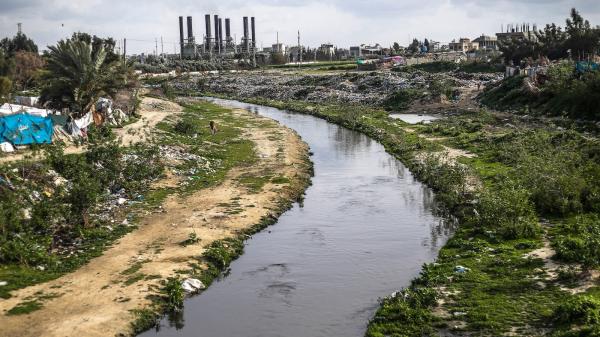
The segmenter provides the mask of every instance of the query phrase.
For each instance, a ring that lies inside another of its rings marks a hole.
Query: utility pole
[[[22,23],[17,23],[18,30],[18,34],[19,36],[22,32]]]
[[[156,57],[158,53],[157,54],[158,46],[158,40],[159,39],[155,38],[155,51],[154,53]]]
[[[125,37],[123,40],[123,57],[125,61],[126,59],[126,41],[127,41]]]
[[[298,48],[299,58],[298,56],[299,64],[298,63],[299,67],[301,62],[302,64],[302,52],[300,36],[300,32],[298,29]]]
[[[163,38],[161,35],[161,56],[164,55],[164,47]]]

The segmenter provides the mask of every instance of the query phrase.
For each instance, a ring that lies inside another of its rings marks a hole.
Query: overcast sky
[[[23,31],[34,40],[42,49],[75,31],[87,32],[101,36],[110,36],[116,39],[128,38],[128,53],[153,52],[155,38],[163,37],[165,52],[173,52],[175,44],[178,40],[178,16],[194,16],[194,32],[197,37],[204,34],[204,14],[218,14],[232,19],[232,35],[242,36],[242,19],[243,15],[256,17],[258,46],[267,46],[275,42],[278,30],[281,43],[296,44],[297,30],[301,31],[303,44],[315,46],[328,41],[342,48],[363,43],[371,44],[379,43],[387,47],[397,40],[401,45],[407,45],[409,40],[415,37],[447,42],[460,37],[476,37],[483,33],[491,35],[499,31],[502,24],[528,22],[540,25],[553,22],[563,25],[571,7],[575,7],[594,25],[600,24],[600,0],[482,0],[478,1],[462,0],[424,0],[414,1],[392,0],[220,0],[172,0],[168,1],[144,0],[0,0],[0,28],[3,36],[11,36],[16,33],[18,21],[23,24]]]

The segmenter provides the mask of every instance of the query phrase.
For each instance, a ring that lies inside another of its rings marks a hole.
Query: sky
[[[59,40],[79,31],[120,40],[127,38],[127,53],[153,53],[158,39],[158,52],[174,52],[178,46],[178,16],[193,16],[193,31],[198,39],[204,32],[204,14],[217,14],[221,17],[231,18],[233,35],[239,39],[242,34],[242,16],[256,16],[257,46],[268,46],[275,43],[278,31],[280,42],[290,45],[297,45],[297,33],[300,29],[302,45],[317,46],[325,42],[346,48],[352,45],[379,43],[384,46],[389,46],[396,41],[405,46],[414,38],[446,42],[463,37],[474,38],[482,34],[492,35],[500,30],[502,25],[527,22],[542,27],[547,23],[556,23],[563,26],[571,8],[575,7],[594,25],[600,25],[600,0],[479,0],[424,0],[414,1],[392,0],[224,0],[144,0],[0,0],[0,37],[11,36],[17,32],[17,23],[22,23],[23,31],[43,49]],[[161,36],[164,43],[161,48]]]

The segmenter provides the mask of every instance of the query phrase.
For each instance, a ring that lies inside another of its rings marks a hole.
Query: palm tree
[[[120,61],[109,61],[107,57],[108,53],[104,45],[93,45],[88,41],[77,39],[60,40],[56,46],[49,46],[49,51],[46,56],[47,60],[45,83],[42,92],[41,99],[53,108],[68,108],[82,116],[90,111],[97,100],[103,96],[113,96],[119,88],[126,84],[126,74],[117,70]]]

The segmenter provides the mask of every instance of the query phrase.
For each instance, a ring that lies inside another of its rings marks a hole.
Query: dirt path
[[[181,107],[176,104],[171,102],[149,97],[144,97],[140,107],[140,112],[141,118],[138,120],[121,128],[116,128],[113,130],[117,137],[121,140],[121,144],[127,146],[133,143],[147,139],[155,126],[167,116],[181,112]],[[6,155],[0,158],[0,164],[21,160],[33,155],[30,150],[20,150],[19,152]],[[65,154],[73,154],[85,152],[85,146],[76,146],[72,144],[65,148]]]
[[[140,222],[140,228],[125,236],[102,255],[76,271],[53,281],[19,290],[9,300],[0,300],[0,311],[5,311],[29,299],[45,297],[43,308],[26,315],[10,316],[0,315],[0,336],[54,336],[58,337],[75,336],[114,336],[120,333],[128,333],[134,316],[130,310],[142,308],[150,303],[146,296],[153,294],[152,287],[158,284],[158,279],[174,275],[176,270],[187,269],[194,256],[199,256],[212,241],[235,235],[236,230],[250,227],[258,222],[274,208],[279,200],[291,196],[287,185],[266,184],[258,194],[239,185],[236,179],[242,175],[268,173],[275,176],[284,176],[294,180],[304,175],[307,169],[305,164],[308,148],[294,132],[271,121],[271,128],[246,130],[245,138],[255,141],[259,162],[251,167],[238,168],[229,172],[224,183],[215,187],[198,191],[187,197],[171,196],[165,201],[161,212],[150,214]],[[184,247],[179,244],[193,232],[201,239],[200,243]],[[235,201],[243,211],[239,213],[228,212],[227,205]],[[235,110],[241,118],[262,118],[241,110]],[[160,120],[158,112],[154,118],[149,118],[148,125]],[[141,280],[131,279],[136,275],[142,275]]]

